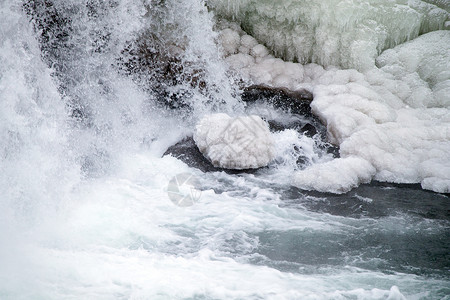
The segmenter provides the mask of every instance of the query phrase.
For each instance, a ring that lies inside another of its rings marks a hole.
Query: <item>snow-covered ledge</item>
[[[208,115],[201,119],[197,125],[194,135],[194,140],[201,153],[216,167],[231,169],[249,169],[267,166],[274,157],[275,153],[273,139],[267,123],[258,116],[254,115],[237,117],[231,117],[223,113]]]

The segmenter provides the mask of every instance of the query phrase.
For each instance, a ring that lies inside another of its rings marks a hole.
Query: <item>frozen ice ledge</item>
[[[303,64],[312,62],[325,66],[340,66],[344,68],[354,68],[360,70],[367,70],[374,66],[374,60],[383,50],[388,49],[428,32],[445,29],[450,24],[449,20],[450,2],[443,0],[430,0],[426,1],[412,0],[349,1],[333,0],[284,0],[280,1],[262,0],[207,0],[208,4],[216,13],[239,23],[246,32],[254,37],[263,44],[278,57],[291,61],[297,61]]]
[[[310,90],[315,96],[311,104],[312,112],[326,124],[329,141],[340,146],[340,158],[316,164],[294,173],[292,184],[304,189],[338,193],[346,192],[362,183],[374,180],[401,183],[421,183],[423,188],[443,193],[450,191],[450,31],[441,30],[424,34],[412,40],[385,51],[379,56],[372,59],[371,66],[365,70],[345,69],[330,66],[325,68],[314,63],[303,65],[299,63],[287,62],[274,56],[266,47],[235,24],[224,22],[220,37],[225,58],[231,68],[245,80],[253,83],[288,88],[294,91],[302,89]],[[426,14],[422,16],[420,28],[414,35],[431,28],[431,21],[425,25]],[[386,12],[390,19],[402,22],[399,15]],[[435,7],[436,16],[447,15],[445,10]],[[354,43],[366,43],[364,37],[354,36]],[[331,52],[332,56],[342,55],[341,49],[334,48]],[[279,44],[275,33],[268,44]],[[242,7],[247,7],[255,1],[241,1]],[[324,35],[333,39],[334,28]],[[268,4],[263,3],[254,10],[263,10]],[[239,8],[234,12],[237,19],[241,14]],[[391,38],[397,43],[407,39]],[[306,33],[298,32],[299,39]],[[405,5],[395,4],[403,10]],[[290,49],[296,45],[285,45]],[[313,9],[310,14],[319,13]],[[297,2],[288,2],[295,6]],[[283,13],[289,14],[287,8]]]

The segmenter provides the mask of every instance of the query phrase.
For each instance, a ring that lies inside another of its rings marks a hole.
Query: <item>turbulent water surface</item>
[[[288,1],[114,0],[107,1],[87,0],[3,0],[0,9],[0,299],[450,299],[450,111],[449,4],[445,1]],[[219,112],[235,116],[253,113],[282,122],[313,122],[267,104],[248,105],[239,99],[244,85],[265,84],[294,90],[304,88],[315,94],[311,110],[323,121],[322,134],[310,135],[289,129],[273,133],[275,158],[267,167],[248,173],[202,172],[163,152],[172,145],[193,133],[196,122],[206,115]],[[339,155],[331,153],[328,141],[341,146]]]

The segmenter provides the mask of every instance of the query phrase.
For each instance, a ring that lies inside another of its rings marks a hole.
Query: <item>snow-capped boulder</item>
[[[267,123],[258,116],[254,115],[237,117],[231,117],[226,114],[220,113],[208,115],[201,119],[197,125],[194,135],[194,140],[201,153],[216,167],[231,169],[249,169],[267,166],[274,156],[274,145],[272,136]]]

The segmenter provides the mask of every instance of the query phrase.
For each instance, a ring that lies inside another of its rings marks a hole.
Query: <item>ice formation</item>
[[[254,115],[237,117],[234,118],[222,113],[205,116],[197,125],[194,135],[194,139],[197,146],[204,156],[216,167],[231,169],[244,169],[257,168],[265,166],[274,158],[274,149],[273,140],[267,123],[259,117]]]
[[[295,89],[297,85],[303,82],[303,66],[297,63],[287,62],[270,54],[266,47],[258,42],[255,38],[247,34],[238,27],[233,29],[227,28],[222,31],[220,36],[224,54],[227,62],[231,68],[239,72],[243,79],[251,81],[258,84],[267,84],[278,87],[286,87],[291,89]],[[234,24],[227,24],[224,22],[228,27]]]
[[[384,50],[390,48],[428,32],[446,28],[445,22],[449,20],[450,3],[443,1],[395,0],[367,1],[315,0],[279,1],[244,0],[209,0],[208,5],[214,9],[221,15],[237,21],[246,31],[268,47],[276,56],[287,60],[305,63],[313,62],[325,66],[333,65],[362,70],[367,70],[373,67],[375,58]]]
[[[411,41],[387,50],[376,58],[376,65],[363,73],[353,69],[342,70],[336,67],[324,68],[316,64],[303,65],[284,61],[271,55],[265,47],[237,27],[229,26],[234,29],[223,33],[222,38],[234,31],[233,45],[225,55],[230,67],[246,80],[294,90],[305,88],[313,92],[312,110],[327,126],[328,139],[333,143],[340,145],[341,160],[314,165],[297,173],[292,180],[293,184],[306,189],[314,189],[338,193],[347,191],[362,182],[366,182],[373,178],[377,180],[401,183],[421,183],[423,188],[439,192],[450,192],[450,31],[436,31],[425,34]],[[240,35],[240,41],[236,37],[236,33]],[[320,179],[328,181],[322,183]]]
[[[348,156],[350,157],[336,159],[326,162],[296,173],[293,182],[300,188],[308,190],[315,190],[323,192],[343,193],[348,191],[362,183],[370,182],[375,173],[375,169],[368,161],[355,156]]]
[[[405,96],[404,101],[409,105],[416,108],[425,107],[450,107],[450,66],[449,41],[450,43],[449,31],[437,31],[435,32],[423,35],[412,41],[398,46],[393,49],[386,50],[376,60],[377,66],[387,73],[391,74],[396,79],[400,79],[406,81],[411,88],[411,92]]]

